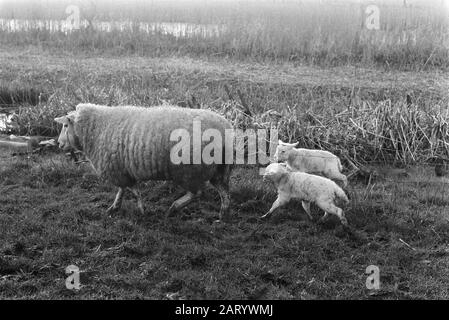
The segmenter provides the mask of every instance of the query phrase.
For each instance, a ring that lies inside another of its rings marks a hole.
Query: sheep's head
[[[57,123],[61,123],[63,126],[58,139],[59,148],[63,149],[64,151],[79,150],[78,138],[75,133],[74,125],[75,121],[76,111],[74,111],[69,113],[65,116],[59,117],[54,119]]]
[[[294,149],[298,144],[298,142],[293,144],[284,142],[281,140],[279,140],[278,143],[274,157],[274,161],[277,162],[283,162],[288,160],[288,158],[290,151]]]
[[[287,164],[285,163],[272,163],[265,168],[265,172],[263,176],[263,180],[265,181],[268,179],[274,182],[279,181],[281,177],[288,173],[290,171]]]

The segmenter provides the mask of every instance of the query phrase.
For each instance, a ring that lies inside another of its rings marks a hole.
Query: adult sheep
[[[117,211],[121,206],[124,191],[128,188],[136,198],[139,210],[143,213],[144,209],[141,196],[135,185],[140,181],[157,180],[171,180],[185,189],[187,193],[172,204],[167,212],[166,217],[173,211],[185,206],[200,194],[206,183],[210,182],[217,190],[221,198],[220,219],[226,216],[229,211],[230,200],[229,193],[229,179],[232,167],[223,161],[207,164],[202,161],[198,164],[181,163],[176,165],[171,158],[171,150],[178,141],[171,141],[171,134],[177,130],[183,130],[192,137],[194,122],[200,123],[202,132],[208,129],[217,129],[223,138],[220,143],[224,158],[226,148],[234,148],[224,137],[226,129],[232,129],[231,124],[222,116],[209,110],[181,108],[176,106],[140,107],[127,106],[111,107],[89,104],[78,104],[75,110],[64,116],[54,119],[63,125],[58,141],[60,148],[66,151],[73,150],[82,150],[99,176],[110,182],[119,188],[113,204],[108,208],[107,213]],[[194,139],[190,139],[190,144],[191,156],[193,152],[192,144]],[[201,149],[206,145],[201,139]]]

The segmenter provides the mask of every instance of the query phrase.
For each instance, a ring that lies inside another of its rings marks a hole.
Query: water
[[[1,114],[0,112],[0,131],[5,131],[6,129],[6,125],[8,118],[7,120],[7,115],[5,114]]]
[[[4,132],[8,128],[8,124],[9,124],[11,120],[13,115],[4,113],[0,113],[0,132]]]
[[[94,29],[105,32],[118,31],[122,32],[136,30],[150,34],[160,33],[177,37],[204,37],[204,38],[217,36],[225,30],[225,25],[209,24],[173,23],[154,23],[123,21],[110,22],[108,21],[97,21],[92,23]],[[74,30],[71,22],[67,20],[38,20],[16,19],[0,19],[0,31],[12,32],[36,30],[46,30],[52,32],[62,32],[67,34]],[[84,29],[88,28],[89,24],[88,20],[82,20],[79,25],[80,29]]]

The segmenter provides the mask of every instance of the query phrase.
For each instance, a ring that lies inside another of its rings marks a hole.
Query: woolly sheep
[[[324,221],[330,213],[338,216],[343,225],[347,227],[347,221],[343,213],[343,210],[334,203],[338,198],[346,204],[350,203],[344,191],[333,181],[324,177],[296,171],[292,171],[286,163],[271,163],[265,170],[263,179],[272,181],[276,187],[278,192],[278,196],[271,208],[262,218],[267,218],[279,207],[288,203],[291,199],[295,198],[301,200],[304,209],[311,220],[313,220],[310,210],[310,203],[313,202],[320,208],[326,212],[320,221]]]
[[[82,150],[94,168],[97,174],[119,188],[114,201],[107,211],[109,213],[117,211],[121,206],[124,191],[128,189],[135,196],[140,212],[144,212],[141,196],[135,186],[139,181],[156,180],[171,180],[185,189],[187,193],[172,204],[167,212],[166,217],[173,211],[185,206],[201,193],[202,188],[208,183],[215,187],[221,197],[220,220],[228,213],[230,201],[229,192],[229,179],[232,168],[229,164],[220,163],[204,164],[175,164],[171,161],[170,154],[172,146],[178,142],[169,140],[172,132],[177,129],[185,129],[192,135],[193,121],[201,121],[201,131],[211,128],[218,129],[224,138],[225,129],[233,128],[225,118],[214,112],[207,110],[182,108],[174,106],[160,106],[151,108],[127,106],[111,107],[89,104],[78,104],[75,110],[66,115],[55,119],[55,121],[64,124],[58,140],[59,147],[65,151],[76,150]],[[223,150],[228,142],[223,139]],[[206,142],[202,141],[200,146],[204,147]]]
[[[345,188],[347,185],[347,177],[341,173],[343,169],[339,158],[330,152],[322,150],[315,150],[299,148],[295,148],[299,143],[286,143],[280,140],[279,140],[274,157],[275,162],[287,162],[290,167],[294,170],[314,174],[318,174],[326,177],[330,179],[338,181],[342,183]]]

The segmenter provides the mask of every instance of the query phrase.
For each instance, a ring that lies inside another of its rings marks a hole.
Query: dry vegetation
[[[84,1],[58,1],[49,7],[11,1],[3,3],[2,17],[10,19],[65,19],[64,10],[68,4],[79,4],[82,19],[89,21],[128,21],[135,24],[130,30],[123,32],[116,31],[105,33],[90,27],[68,35],[40,30],[12,33],[0,32],[0,42],[22,45],[31,44],[74,51],[88,51],[113,52],[117,54],[137,53],[141,55],[161,56],[175,54],[207,57],[214,56],[274,61],[285,60],[328,66],[333,65],[360,64],[418,70],[432,68],[448,68],[448,49],[449,39],[446,8],[441,0],[424,1],[408,0],[409,6],[403,7],[403,0],[379,1],[380,17],[380,30],[370,31],[364,27],[367,2],[315,1],[300,0],[284,1],[180,1],[136,1],[131,4],[114,5],[107,1],[88,2]],[[154,34],[141,33],[136,25],[140,22],[178,22],[199,25],[216,25],[221,26],[215,36],[206,38],[189,34],[179,37],[164,35],[161,28],[157,28]]]
[[[387,73],[378,78],[380,73],[369,69],[332,69],[325,71],[288,65],[259,64],[254,71],[254,65],[246,63],[230,63],[224,68],[219,60],[207,62],[199,60],[172,59],[114,58],[107,59],[85,58],[82,63],[76,58],[67,60],[59,55],[41,55],[31,48],[19,67],[14,61],[3,63],[4,100],[8,100],[11,92],[17,92],[17,87],[29,88],[35,83],[41,84],[39,90],[26,89],[22,96],[35,102],[33,107],[22,107],[16,111],[16,133],[32,135],[56,135],[59,129],[53,118],[73,109],[76,103],[87,101],[107,105],[155,105],[166,101],[184,106],[210,108],[226,116],[238,128],[277,128],[281,139],[288,141],[298,141],[305,147],[326,149],[358,165],[370,162],[400,164],[404,165],[431,163],[435,157],[448,158],[449,154],[447,133],[448,127],[448,96],[443,93],[445,83],[442,75],[430,73]],[[15,55],[4,50],[5,62]],[[365,81],[356,80],[363,74]]]

